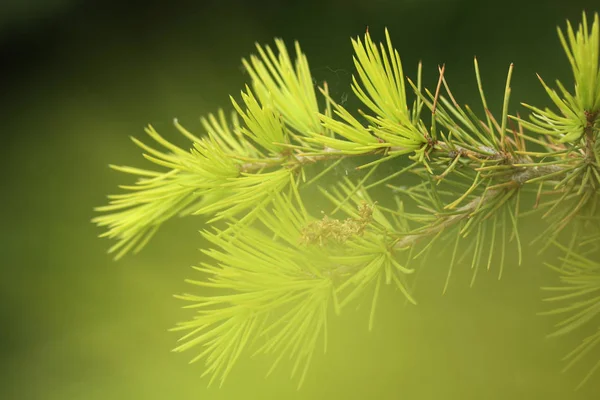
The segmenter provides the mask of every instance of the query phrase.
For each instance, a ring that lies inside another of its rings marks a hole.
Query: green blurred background
[[[200,261],[202,217],[169,222],[141,254],[115,262],[105,253],[111,242],[96,238],[100,231],[90,223],[93,206],[105,204],[105,196],[128,179],[107,169],[107,163],[147,165],[128,136],[143,137],[143,127],[150,122],[163,136],[179,141],[171,120],[176,117],[192,131],[199,132],[199,116],[223,107],[230,109],[228,94],[237,94],[247,80],[239,60],[253,51],[254,42],[270,43],[274,37],[300,41],[317,83],[327,79],[335,99],[349,96],[348,105],[355,105],[349,87],[352,70],[350,37],[363,34],[366,26],[379,41],[387,25],[409,75],[414,76],[416,62],[423,60],[426,83],[435,82],[437,64],[446,63],[446,75],[462,103],[477,103],[471,57],[477,54],[492,108],[498,109],[508,64],[514,62],[512,111],[520,100],[543,106],[548,103],[533,73],[538,72],[550,82],[557,77],[570,84],[569,68],[559,46],[555,28],[567,19],[579,22],[581,10],[598,11],[598,1],[569,0],[529,1],[416,0],[194,1],[165,1],[3,0],[0,6],[0,67],[2,202],[0,309],[0,399],[366,399],[599,399],[599,375],[580,391],[572,392],[593,359],[562,375],[560,358],[577,344],[585,332],[555,340],[544,339],[556,321],[534,315],[543,309],[539,287],[552,282],[553,274],[543,269],[535,252],[527,250],[522,268],[509,268],[500,283],[494,273],[480,275],[473,289],[468,288],[470,273],[466,267],[456,272],[449,294],[441,295],[448,259],[431,259],[419,285],[419,307],[404,307],[398,293],[385,292],[373,332],[367,332],[368,307],[348,311],[331,324],[328,354],[317,354],[303,388],[297,392],[286,367],[264,380],[270,358],[242,359],[222,389],[206,387],[201,364],[186,365],[193,353],[170,354],[178,336],[166,330],[190,315],[172,295],[189,289],[182,279],[193,276],[190,266]]]

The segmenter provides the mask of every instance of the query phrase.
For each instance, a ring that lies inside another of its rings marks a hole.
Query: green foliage
[[[568,301],[567,305],[542,313],[546,315],[563,314],[571,314],[557,324],[557,330],[550,336],[559,336],[573,331],[582,327],[589,327],[594,332],[584,339],[581,344],[564,358],[569,361],[565,368],[566,371],[579,360],[600,346],[600,326],[595,326],[594,322],[597,322],[600,316],[600,263],[595,262],[588,258],[577,254],[572,254],[567,258],[563,259],[564,264],[560,267],[547,265],[558,273],[562,285],[555,287],[543,287],[544,290],[556,293],[556,295],[543,300],[550,302],[561,302]],[[600,358],[580,383],[581,387],[600,367]]]
[[[362,235],[371,220],[372,211],[368,203],[363,203],[359,209],[359,219],[349,218],[342,221],[330,218],[326,214],[322,220],[312,222],[303,227],[301,241],[306,244],[313,244],[317,243],[321,246],[336,244],[342,244],[354,237]]]
[[[508,68],[501,114],[497,118],[488,108],[478,63],[473,61],[484,116],[457,102],[440,66],[436,90],[422,88],[420,64],[415,82],[405,77],[400,59],[386,30],[384,43],[377,45],[369,35],[352,40],[356,72],[351,89],[367,109],[355,115],[330,97],[326,83],[315,91],[307,59],[296,42],[293,62],[282,40],[276,40],[276,51],[257,45],[258,54],[243,62],[252,80],[238,100],[231,98],[235,112],[228,119],[222,111],[201,120],[206,135],[194,136],[176,122],[177,129],[192,143],[189,152],[171,144],[150,127],[145,131],[163,150],[157,150],[134,139],[160,171],[112,166],[116,170],[140,177],[135,184],[121,187],[126,193],[111,196],[93,222],[108,229],[103,235],[118,240],[110,250],[119,257],[142,248],[162,223],[176,215],[203,214],[212,217],[202,234],[212,247],[202,250],[210,260],[195,268],[202,277],[187,281],[199,289],[198,293],[178,296],[197,312],[193,318],[173,329],[186,332],[175,351],[200,348],[193,361],[204,360],[206,375],[222,384],[242,353],[250,351],[274,356],[273,370],[285,356],[294,360],[292,373],[303,381],[321,336],[326,349],[328,316],[373,292],[368,327],[373,327],[379,294],[384,284],[395,286],[409,303],[416,304],[414,288],[418,262],[426,257],[437,242],[448,242],[451,254],[444,292],[449,288],[453,270],[465,263],[472,269],[472,285],[480,269],[497,267],[499,279],[507,262],[522,262],[521,220],[527,217],[546,221],[537,238],[540,251],[552,244],[563,252],[559,265],[552,265],[562,285],[544,289],[558,293],[547,301],[567,303],[545,314],[568,314],[551,336],[571,333],[586,325],[598,330],[569,355],[567,368],[587,355],[598,360],[582,384],[600,367],[600,266],[595,260],[600,252],[599,210],[600,178],[600,22],[597,14],[590,29],[585,15],[576,33],[571,26],[558,33],[574,74],[574,92],[557,82],[558,92],[542,83],[557,111],[526,105],[532,112],[529,121],[509,114],[513,65]],[[327,184],[321,179],[348,157],[360,160],[358,178]],[[331,202],[332,209],[317,218],[305,202],[309,185],[320,182],[318,193]],[[384,162],[396,170],[383,178],[375,173]],[[426,123],[421,116],[425,111],[431,117]],[[404,157],[410,164],[396,167]]]
[[[556,113],[550,110],[543,111],[538,108],[526,105],[529,108],[533,110],[532,123],[523,122],[525,127],[534,132],[556,136],[561,143],[578,141],[592,127],[598,128],[599,124],[597,115],[600,110],[600,82],[599,67],[600,26],[597,14],[590,33],[585,16],[576,34],[569,22],[566,35],[558,28],[558,33],[565,52],[571,65],[574,74],[575,90],[574,94],[569,93],[561,83],[557,81],[560,94],[550,88],[540,79],[547,93],[562,115]]]
[[[189,307],[199,309],[195,319],[180,324],[175,330],[190,330],[175,351],[182,351],[201,343],[205,348],[193,361],[205,358],[207,367],[204,373],[212,376],[211,382],[219,376],[222,383],[240,354],[249,343],[249,339],[254,335],[267,338],[257,352],[278,354],[274,366],[287,354],[296,358],[294,370],[302,365],[302,380],[305,374],[316,345],[319,336],[325,328],[328,307],[335,294],[328,272],[331,264],[325,251],[309,249],[299,243],[300,230],[305,223],[307,216],[296,212],[285,197],[279,194],[274,197],[274,207],[271,212],[263,214],[261,220],[278,239],[274,241],[272,235],[258,229],[248,228],[236,239],[223,231],[203,232],[204,237],[218,248],[203,251],[219,264],[213,265],[205,263],[195,269],[209,276],[203,281],[187,281],[200,287],[220,289],[224,294],[216,296],[183,295],[179,297],[192,303]]]

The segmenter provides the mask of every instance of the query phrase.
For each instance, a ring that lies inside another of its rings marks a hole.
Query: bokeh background
[[[239,60],[254,51],[254,42],[271,43],[274,37],[300,41],[317,83],[327,79],[334,97],[354,105],[349,85],[352,71],[350,38],[364,33],[366,26],[379,41],[387,25],[409,75],[414,76],[417,62],[423,60],[426,84],[435,82],[437,64],[446,63],[446,75],[462,103],[478,102],[471,58],[477,54],[492,108],[499,108],[508,64],[514,61],[512,112],[521,100],[538,105],[549,104],[534,74],[570,83],[569,69],[554,28],[568,19],[578,22],[582,11],[599,11],[598,1],[393,0],[215,1],[5,0],[0,2],[1,221],[0,238],[0,398],[17,400],[185,399],[599,399],[599,375],[580,391],[572,391],[595,359],[561,375],[561,358],[583,338],[584,331],[562,339],[544,339],[556,321],[534,315],[543,309],[539,287],[552,282],[553,275],[544,269],[538,256],[528,248],[522,267],[509,268],[499,283],[495,273],[482,274],[470,290],[468,267],[457,270],[449,294],[441,295],[448,259],[431,259],[419,284],[419,307],[404,307],[398,293],[385,292],[373,332],[367,332],[368,306],[346,312],[331,324],[328,354],[316,356],[303,388],[298,392],[285,367],[264,380],[271,359],[243,358],[222,389],[206,387],[201,364],[187,365],[193,353],[171,354],[177,335],[166,330],[190,315],[172,295],[189,289],[182,279],[193,276],[190,266],[200,261],[202,217],[169,222],[141,254],[115,262],[105,253],[111,242],[96,238],[101,231],[90,223],[94,208],[128,178],[108,170],[107,163],[147,165],[128,136],[143,137],[143,127],[150,122],[166,137],[180,142],[172,123],[174,116],[193,132],[199,132],[199,116],[223,107],[230,110],[228,94],[237,94],[247,80]],[[535,232],[536,226],[526,226],[526,235]]]

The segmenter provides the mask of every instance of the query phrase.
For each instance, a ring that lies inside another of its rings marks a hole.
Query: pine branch
[[[257,45],[258,54],[242,61],[252,80],[237,100],[231,97],[234,113],[227,119],[222,111],[201,120],[205,135],[195,136],[175,121],[176,129],[192,143],[189,151],[175,146],[150,127],[145,131],[161,150],[134,139],[158,170],[112,165],[112,169],[139,177],[134,185],[120,186],[127,192],[109,196],[109,204],[95,209],[103,214],[92,221],[108,230],[102,234],[118,241],[110,250],[118,259],[130,251],[139,251],[164,222],[177,215],[201,214],[210,216],[208,224],[224,223],[225,227],[202,232],[215,247],[203,252],[215,261],[196,268],[208,278],[189,283],[225,292],[214,296],[186,294],[180,297],[199,310],[195,318],[174,329],[189,331],[175,351],[202,345],[203,349],[195,360],[205,359],[205,374],[223,383],[241,354],[254,345],[256,338],[265,340],[255,351],[275,355],[274,369],[285,354],[294,360],[293,372],[300,371],[302,384],[319,336],[325,332],[329,304],[337,313],[373,289],[368,329],[372,329],[378,296],[384,284],[394,284],[409,302],[416,304],[412,285],[406,278],[416,271],[411,260],[427,257],[437,242],[453,238],[453,248],[444,293],[454,267],[471,254],[472,284],[482,263],[489,270],[493,259],[499,258],[501,277],[509,242],[515,242],[520,263],[523,254],[518,221],[529,215],[548,222],[536,236],[542,250],[554,243],[565,253],[560,267],[552,265],[564,286],[546,289],[566,293],[547,300],[573,302],[549,313],[570,313],[554,335],[569,333],[584,325],[598,322],[598,267],[591,259],[600,253],[600,20],[596,14],[590,30],[585,14],[576,32],[570,24],[558,36],[573,70],[574,90],[570,92],[558,81],[554,90],[539,78],[556,111],[523,104],[532,112],[528,121],[509,114],[513,65],[508,67],[501,113],[496,115],[489,110],[477,59],[473,65],[484,116],[457,102],[444,75],[446,66],[438,66],[439,78],[434,91],[422,87],[420,63],[415,82],[404,76],[401,60],[386,29],[385,42],[377,45],[369,34],[352,40],[357,74],[352,78],[352,90],[365,107],[355,115],[331,98],[326,82],[316,91],[306,57],[296,42],[294,61],[281,40],[275,40],[275,48]],[[346,158],[359,159],[360,178],[355,181],[347,177],[319,188],[322,195],[333,203],[334,210],[320,219],[313,218],[303,203],[304,188],[323,178]],[[569,355],[569,366],[599,347],[600,335],[594,333]],[[382,178],[376,174],[380,165],[399,159],[410,162]],[[393,206],[370,196],[372,188],[389,189]],[[419,184],[394,185],[408,172],[421,179]],[[521,193],[535,194],[535,203],[524,210]],[[459,255],[460,240],[469,237],[468,249]],[[307,178],[317,164],[333,163]],[[561,243],[564,230],[573,229],[565,245]],[[432,122],[425,123],[421,115],[428,109]],[[405,199],[419,211],[406,211]],[[407,87],[416,95],[411,106]],[[600,367],[599,360],[584,380]],[[338,211],[348,218],[333,218]]]

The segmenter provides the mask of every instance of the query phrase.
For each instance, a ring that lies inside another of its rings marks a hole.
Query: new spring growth
[[[325,214],[321,220],[309,222],[301,233],[301,243],[306,245],[317,244],[321,246],[329,244],[342,244],[353,237],[362,236],[366,228],[372,220],[373,209],[374,205],[370,206],[367,202],[363,202],[358,207],[358,218],[347,218],[342,220],[331,218]]]

